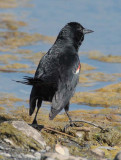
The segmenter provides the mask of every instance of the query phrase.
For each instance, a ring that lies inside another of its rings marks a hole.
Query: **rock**
[[[63,147],[59,144],[56,144],[55,149],[56,152],[60,154],[65,156],[69,156],[69,151],[67,147]]]
[[[62,160],[88,160],[85,158],[79,157],[69,156],[65,156],[58,153],[48,152],[45,154],[44,153],[44,157],[41,157],[45,160],[57,160],[55,159]]]
[[[91,152],[96,155],[103,158],[105,156],[105,152],[98,148],[94,149],[92,149]]]
[[[118,152],[114,159],[115,160],[121,160],[121,151],[119,152]]]
[[[41,160],[39,159],[41,159],[41,153],[39,152],[35,152],[34,155],[36,158],[37,159]]]
[[[31,159],[35,159],[36,158],[32,155],[28,154],[22,154],[22,157],[25,158]]]
[[[1,146],[0,145],[0,150],[3,150],[5,148]]]
[[[77,130],[76,134],[78,137],[83,138],[83,133],[82,132],[78,132]]]
[[[46,151],[52,150],[51,149],[51,147],[50,146],[46,146]]]
[[[4,141],[9,144],[13,146],[15,146],[15,145],[12,140],[10,140],[6,138],[5,137]]]
[[[46,144],[43,138],[42,137],[41,133],[40,133],[35,129],[27,124],[26,122],[22,121],[12,121],[12,123],[13,127],[14,127],[19,130],[23,132],[23,133],[29,137],[33,138],[34,139],[44,147],[45,147]]]
[[[102,149],[113,150],[117,150],[115,148],[108,146],[101,146],[97,148]]]
[[[49,157],[44,160],[56,160],[54,159]]]
[[[0,152],[0,156],[9,157],[10,157],[12,156],[8,153],[2,152]]]

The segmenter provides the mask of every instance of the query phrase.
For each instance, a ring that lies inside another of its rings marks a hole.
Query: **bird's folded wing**
[[[63,79],[63,77],[60,77],[59,83],[58,85],[58,89],[55,94],[52,101],[52,105],[50,115],[49,114],[50,119],[52,119],[66,106],[73,95],[75,90],[75,88],[78,82],[79,76],[78,68],[80,64],[81,63],[77,63],[76,66],[75,65],[73,69],[71,68],[70,67],[71,71],[70,73],[68,72]]]

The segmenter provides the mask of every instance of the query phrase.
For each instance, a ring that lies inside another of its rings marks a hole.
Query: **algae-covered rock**
[[[6,138],[10,139],[16,146],[19,146],[23,148],[29,149],[33,149],[37,150],[42,149],[45,145],[45,143],[40,133],[38,133],[38,131],[33,128],[26,123],[22,121],[15,121],[9,122],[11,121],[7,121],[0,124],[0,129],[1,135],[0,133],[0,138],[4,140]]]

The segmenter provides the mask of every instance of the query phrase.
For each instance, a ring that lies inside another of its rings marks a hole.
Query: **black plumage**
[[[21,82],[33,86],[31,91],[30,98],[29,102],[30,106],[29,114],[32,115],[34,111],[36,106],[37,106],[37,111],[33,123],[37,123],[36,118],[38,112],[40,107],[41,107],[42,101],[48,101],[52,102],[51,110],[49,116],[51,120],[64,108],[68,116],[69,105],[69,102],[74,93],[76,85],[77,85],[79,79],[80,67],[81,69],[78,53],[79,48],[81,44],[84,39],[84,35],[87,33],[91,33],[93,31],[85,29],[83,26],[76,22],[70,22],[61,30],[55,42],[48,52],[44,55],[40,61],[35,74],[34,78],[29,77],[25,77],[25,81]]]

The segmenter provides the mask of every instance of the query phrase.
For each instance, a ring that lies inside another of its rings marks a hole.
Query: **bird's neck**
[[[77,42],[73,43],[75,42],[69,38],[65,38],[67,39],[60,39],[56,40],[55,44],[61,47],[62,47],[62,46],[66,48],[67,47],[71,48],[71,49],[76,51],[77,53],[79,49],[79,45],[80,46]]]

